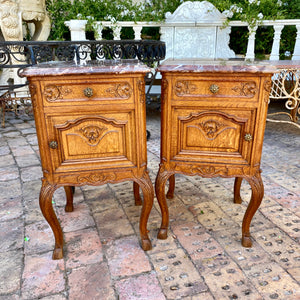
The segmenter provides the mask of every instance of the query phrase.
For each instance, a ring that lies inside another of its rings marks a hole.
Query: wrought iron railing
[[[40,63],[54,60],[59,61],[74,61],[78,63],[87,60],[120,59],[137,59],[149,65],[164,59],[166,50],[164,42],[151,40],[131,40],[107,41],[57,41],[35,42],[30,41],[26,42],[0,42],[0,68],[21,68]]]
[[[165,43],[160,41],[150,40],[103,40],[99,41],[44,41],[46,42],[26,41],[0,42],[0,71],[4,69],[13,69],[17,70],[16,75],[17,79],[23,68],[45,62],[56,61],[73,61],[78,64],[91,60],[106,60],[133,59],[138,60],[150,66],[164,59],[166,51]],[[19,82],[15,79],[4,80],[5,84],[0,86],[0,102],[3,114],[3,121],[2,125],[4,126],[4,114],[8,104],[8,99],[17,98],[12,96],[17,90],[27,85],[27,81]],[[153,73],[145,78],[153,81]],[[7,93],[13,93],[9,97]]]

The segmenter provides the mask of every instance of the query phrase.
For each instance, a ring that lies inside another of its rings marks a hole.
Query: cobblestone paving
[[[262,159],[263,179],[265,187],[265,195],[261,206],[253,219],[251,229],[254,246],[250,249],[243,248],[240,243],[242,218],[250,198],[251,192],[249,185],[243,182],[242,193],[244,201],[241,205],[233,203],[233,179],[205,179],[198,177],[176,176],[175,199],[169,200],[170,214],[170,227],[168,240],[157,240],[156,236],[160,221],[159,207],[156,200],[149,219],[148,227],[153,246],[152,251],[144,252],[139,245],[139,231],[138,226],[140,207],[135,207],[131,182],[93,187],[76,188],[74,199],[75,208],[73,213],[64,213],[65,196],[62,188],[55,192],[53,204],[63,228],[65,243],[65,258],[55,262],[51,258],[54,241],[52,232],[40,212],[38,201],[41,173],[39,154],[33,119],[29,117],[18,118],[8,113],[6,119],[6,127],[0,130],[0,299],[34,299],[55,300],[70,299],[131,300],[135,299],[148,300],[179,299],[193,300],[200,299],[300,299],[300,253],[299,249],[300,223],[300,130],[290,125],[267,123]],[[158,169],[160,143],[159,114],[152,111],[148,114],[147,127],[152,136],[148,143],[148,165],[153,183]]]

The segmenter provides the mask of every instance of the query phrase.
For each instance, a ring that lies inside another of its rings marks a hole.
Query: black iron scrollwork
[[[84,60],[124,59],[137,59],[149,65],[165,58],[165,45],[163,42],[151,40],[130,40],[106,41],[55,41],[37,42],[33,41],[15,42],[0,42],[0,68],[22,68],[44,62],[55,61],[70,61],[75,60],[79,63]]]

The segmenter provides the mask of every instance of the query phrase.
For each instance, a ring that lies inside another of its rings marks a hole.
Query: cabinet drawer
[[[240,78],[242,77],[214,77],[210,76],[206,77],[202,76],[190,76],[180,77],[181,76],[172,79],[172,99],[177,100],[197,100],[214,98],[215,99],[229,98],[232,99],[239,99],[243,101],[258,101],[259,89],[259,79],[252,77]]]
[[[195,160],[205,162],[244,164],[249,164],[251,159],[251,154],[253,142],[254,122],[255,122],[256,110],[237,110],[233,109],[211,110],[183,109],[178,108],[172,110],[171,148],[171,160],[180,160],[191,161]]]
[[[68,102],[72,102],[72,105],[92,105],[99,101],[103,104],[114,103],[114,104],[123,103],[133,103],[134,95],[133,81],[129,78],[120,80],[115,80],[104,78],[104,79],[92,81],[82,81],[77,80],[54,82],[42,82],[42,87],[41,87],[43,102],[44,106],[52,106],[50,105],[60,106],[68,104]]]
[[[81,170],[89,170],[105,168],[128,167],[133,167],[136,163],[136,154],[137,152],[135,148],[136,142],[135,120],[133,111],[130,112],[108,113],[103,113],[100,115],[87,114],[69,115],[67,114],[63,116],[57,115],[46,115],[46,124],[49,131],[48,138],[44,143],[48,143],[44,147],[48,149],[51,158],[53,171],[60,172],[69,172]]]

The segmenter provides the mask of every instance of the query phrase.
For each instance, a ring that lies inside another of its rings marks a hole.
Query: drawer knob
[[[90,88],[88,87],[83,90],[85,91],[83,91],[85,96],[89,98],[93,96],[93,90]]]
[[[214,94],[218,92],[219,90],[219,86],[215,84],[212,84],[209,89],[210,89],[210,91]]]
[[[246,141],[250,142],[253,138],[251,134],[250,133],[246,133],[244,137],[245,141]]]
[[[52,141],[49,143],[49,147],[52,149],[57,149],[58,147],[58,143],[56,141]]]

